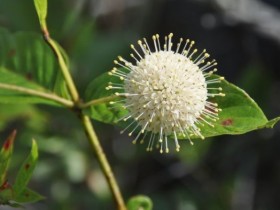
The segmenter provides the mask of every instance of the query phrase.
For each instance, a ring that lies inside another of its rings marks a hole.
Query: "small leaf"
[[[6,173],[9,166],[10,161],[12,153],[13,153],[13,145],[16,135],[16,130],[14,130],[6,140],[3,145],[0,154],[0,190],[2,189],[6,182]]]
[[[28,188],[25,188],[22,192],[14,197],[13,200],[20,203],[31,203],[39,201],[45,199],[45,198],[36,192],[35,192]]]
[[[22,165],[16,177],[15,182],[13,186],[14,192],[16,196],[21,194],[26,187],[31,177],[37,161],[38,157],[38,150],[37,145],[35,140],[33,140],[32,143],[32,147],[29,155]]]
[[[39,20],[42,30],[46,30],[47,28],[46,24],[47,10],[47,0],[34,0],[34,3],[36,10]]]
[[[128,210],[152,210],[153,207],[152,200],[148,197],[144,195],[139,195],[135,196],[131,198],[130,199],[127,204],[127,206]]]

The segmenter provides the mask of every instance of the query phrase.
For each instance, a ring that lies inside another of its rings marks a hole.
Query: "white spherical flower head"
[[[189,139],[191,143],[190,136],[195,135],[204,138],[200,131],[198,125],[205,123],[213,127],[212,122],[217,120],[220,109],[217,108],[217,104],[207,101],[208,97],[223,96],[221,92],[221,88],[209,88],[207,84],[220,82],[223,78],[208,80],[206,79],[217,70],[205,72],[217,64],[215,60],[208,62],[204,62],[209,56],[205,49],[197,56],[193,56],[197,53],[197,49],[192,49],[194,42],[187,39],[184,43],[182,38],[177,45],[176,49],[172,51],[172,34],[165,38],[165,43],[162,48],[160,44],[159,35],[153,36],[153,45],[154,51],[148,46],[146,39],[138,41],[141,51],[140,53],[132,44],[131,47],[135,53],[130,56],[136,60],[135,65],[119,56],[119,61],[113,61],[118,65],[124,68],[125,70],[114,68],[109,74],[118,77],[125,82],[118,84],[110,83],[107,89],[123,89],[122,93],[116,91],[116,95],[125,97],[124,102],[124,106],[130,113],[121,119],[125,121],[132,120],[129,124],[122,132],[131,128],[130,137],[137,129],[138,132],[133,142],[136,143],[143,134],[142,143],[147,135],[149,140],[147,151],[151,151],[156,140],[161,153],[165,150],[165,152],[169,153],[168,141],[168,137],[172,135],[174,139],[177,152],[180,148],[178,141],[177,134],[180,134]],[[210,93],[209,90],[216,90],[216,93]]]

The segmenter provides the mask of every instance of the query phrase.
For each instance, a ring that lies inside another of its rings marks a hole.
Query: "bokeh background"
[[[173,32],[177,40],[181,37],[194,39],[199,49],[206,49],[218,62],[219,74],[246,90],[263,109],[269,119],[280,115],[280,0],[91,0],[49,0],[49,8],[48,23],[51,34],[67,51],[71,59],[71,67],[80,92],[83,93],[90,81],[97,76],[113,67],[113,60],[119,55],[129,58],[129,44],[134,43],[140,38],[145,37],[149,38],[156,33],[163,35]],[[147,153],[143,145],[134,146],[128,136],[119,134],[119,128],[95,122],[96,128],[122,190],[125,198],[138,194],[145,194],[151,197],[154,203],[154,210],[280,210],[280,127],[278,123],[273,130],[256,131],[240,136],[223,136],[196,142],[192,147],[187,140],[183,142],[181,152],[162,156],[157,152]],[[114,209],[112,198],[94,155],[87,142],[81,126],[73,114],[66,110],[44,106],[16,105],[6,105],[0,104],[0,143],[14,129],[19,130],[10,175],[11,179],[30,148],[32,136],[38,140],[40,151],[40,158],[31,183],[31,187],[46,196],[46,200],[26,207],[31,210],[69,210],[90,209],[105,210]],[[11,32],[22,31],[34,31],[39,33],[39,27],[32,0],[0,0],[0,26],[8,28]],[[0,206],[2,210],[10,208]]]

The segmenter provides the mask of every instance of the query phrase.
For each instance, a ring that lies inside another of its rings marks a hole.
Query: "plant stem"
[[[91,122],[88,116],[82,115],[81,118],[83,124],[90,143],[92,147],[95,151],[99,162],[101,166],[102,170],[105,175],[106,179],[113,194],[118,207],[118,210],[126,210],[126,207],[121,193],[118,185],[115,178],[107,159],[98,139],[95,132]]]
[[[91,145],[97,156],[98,161],[101,167],[116,202],[119,210],[127,210],[121,193],[109,163],[101,146],[92,124],[88,116],[84,115],[82,112],[82,108],[79,101],[79,94],[76,87],[69,70],[58,46],[54,40],[52,40],[47,30],[47,29],[42,30],[45,39],[48,44],[52,49],[57,57],[60,66],[66,83],[69,89],[71,96],[76,107],[74,108],[78,109],[78,113],[84,127],[86,133],[88,137],[88,140]]]
[[[74,107],[74,103],[71,101],[63,98],[51,93],[48,93],[40,91],[19,86],[13,85],[8,84],[0,83],[0,89],[4,89],[13,91],[23,93],[29,95],[35,96],[53,101],[65,106],[69,108],[73,108]]]
[[[63,76],[69,89],[69,91],[71,95],[74,102],[77,103],[79,100],[79,96],[78,92],[71,75],[66,63],[57,44],[56,43],[50,36],[47,30],[44,30],[43,33],[45,39],[47,43],[51,48],[54,52],[57,57]]]
[[[80,105],[80,108],[85,108],[95,105],[103,103],[109,102],[119,97],[120,96],[113,95],[111,96],[105,97],[97,99],[95,99]]]

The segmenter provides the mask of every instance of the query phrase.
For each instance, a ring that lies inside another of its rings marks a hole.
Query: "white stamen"
[[[219,119],[218,114],[221,110],[216,103],[207,101],[209,97],[224,96],[221,87],[213,87],[212,84],[220,83],[223,78],[212,77],[213,73],[218,69],[212,68],[218,64],[215,60],[207,61],[210,55],[204,50],[197,55],[198,50],[193,48],[195,42],[187,39],[183,45],[183,40],[181,37],[176,45],[176,49],[173,50],[172,33],[164,37],[164,45],[160,44],[159,34],[152,36],[153,50],[148,44],[146,38],[138,41],[139,51],[132,44],[131,47],[135,54],[129,54],[136,63],[135,65],[120,56],[113,62],[124,69],[113,68],[109,75],[115,76],[121,79],[121,83],[109,83],[106,89],[121,89],[114,94],[126,99],[116,102],[110,102],[110,104],[120,103],[124,103],[122,107],[130,113],[120,119],[125,121],[133,120],[122,132],[126,131],[135,123],[137,123],[129,134],[130,137],[140,126],[140,128],[133,142],[136,143],[139,139],[142,144],[146,136],[150,135],[147,150],[152,152],[154,145],[158,146],[161,153],[165,152],[169,153],[168,142],[168,136],[173,135],[177,152],[180,148],[178,134],[189,139],[191,145],[193,143],[190,138],[193,136],[204,139],[200,128],[206,124],[213,127],[215,122]],[[141,134],[145,135],[141,139]]]

